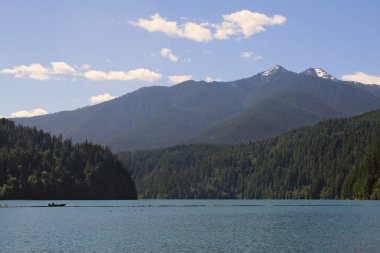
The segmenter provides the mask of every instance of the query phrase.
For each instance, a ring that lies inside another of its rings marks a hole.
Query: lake
[[[52,201],[0,201],[0,205],[8,208],[0,208],[0,252],[380,252],[380,201],[336,201],[314,200],[148,200],[126,201],[73,201],[53,201],[59,203],[66,203],[67,207],[33,207],[37,206],[45,206]]]

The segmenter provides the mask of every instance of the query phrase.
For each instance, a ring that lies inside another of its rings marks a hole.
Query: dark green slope
[[[186,145],[149,151],[126,152],[119,155],[128,168],[136,182],[138,194],[142,197],[149,198],[326,198],[330,199],[343,198],[378,199],[380,195],[380,111],[375,111],[357,117],[324,121],[316,125],[291,131],[279,137],[248,144],[232,145]]]
[[[354,169],[349,172],[342,186],[341,194],[343,198],[368,199],[380,199],[380,144],[378,141],[377,144],[373,146],[367,151],[366,155],[363,160],[360,164],[354,167]]]
[[[51,136],[41,131],[25,127],[16,127],[13,122],[0,118],[0,199],[136,199],[136,192],[133,180],[116,157],[109,149],[105,149],[100,146],[87,143],[73,145],[71,141]]]

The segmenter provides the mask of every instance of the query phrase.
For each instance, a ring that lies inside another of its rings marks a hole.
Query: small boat
[[[53,203],[49,203],[48,206],[51,207],[63,207],[67,204],[59,204]]]

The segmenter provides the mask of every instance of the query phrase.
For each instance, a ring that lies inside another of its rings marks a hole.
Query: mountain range
[[[100,104],[71,111],[65,111],[37,117],[13,119],[18,124],[35,127],[66,138],[70,138],[75,142],[90,141],[108,146],[114,151],[121,151],[156,148],[180,144],[199,143],[220,143],[231,144],[258,140],[278,135],[292,129],[312,124],[326,119],[352,116],[380,108],[380,86],[338,80],[320,68],[310,68],[300,73],[296,73],[277,66],[248,78],[227,82],[186,81],[177,85],[169,87],[157,86],[145,87],[117,98]]]

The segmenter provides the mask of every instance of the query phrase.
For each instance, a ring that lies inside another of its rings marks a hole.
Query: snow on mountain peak
[[[277,65],[261,73],[262,76],[270,76],[280,71],[286,71],[286,69],[279,65]]]
[[[336,78],[329,74],[327,72],[320,68],[310,68],[301,73],[302,74],[306,75],[313,76],[325,79],[332,80],[337,80]]]

